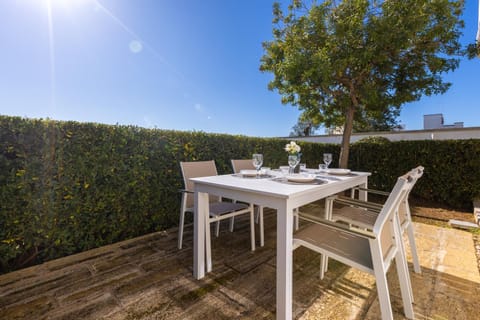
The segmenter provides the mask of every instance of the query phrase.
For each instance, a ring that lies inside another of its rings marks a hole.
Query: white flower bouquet
[[[298,145],[297,145],[295,141],[291,141],[291,142],[285,145],[285,151],[289,153],[290,154],[297,154],[301,151],[301,147]]]

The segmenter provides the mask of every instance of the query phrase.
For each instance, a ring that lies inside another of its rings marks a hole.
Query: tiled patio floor
[[[252,253],[249,248],[248,220],[239,217],[234,234],[226,231],[228,222],[223,225],[220,237],[213,240],[213,257],[214,271],[200,282],[192,278],[192,245],[191,226],[186,228],[185,249],[176,250],[176,229],[160,232],[53,261],[37,266],[0,276],[0,319],[203,319],[275,319],[275,212],[266,211],[266,246]],[[471,233],[416,223],[417,241],[423,271],[420,276],[411,272],[415,303],[414,308],[417,319],[478,319],[478,298],[480,294],[480,277]],[[373,277],[346,267],[338,263],[330,263],[329,270],[323,282],[318,279],[319,257],[314,253],[301,248],[294,252],[294,316],[298,319],[379,319],[380,313]],[[390,269],[389,280],[395,319],[403,319],[400,291],[396,281],[395,267]]]

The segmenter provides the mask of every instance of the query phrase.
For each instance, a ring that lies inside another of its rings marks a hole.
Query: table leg
[[[208,194],[206,193],[195,192],[194,199],[195,203],[194,224],[194,244],[193,249],[194,257],[193,274],[196,279],[202,279],[205,275],[205,238],[206,218],[205,218],[208,214],[209,207],[208,200]]]
[[[324,218],[328,220],[332,220],[333,210],[333,198],[327,198],[325,201]],[[322,280],[324,279],[324,275],[328,270],[328,257],[323,254],[321,255],[320,268],[320,279]]]
[[[367,198],[368,192],[359,190],[359,200],[366,201],[368,201],[368,196]],[[365,183],[360,184],[359,187],[366,189],[368,188],[368,180],[366,176],[364,182]]]
[[[292,282],[293,268],[292,264],[293,248],[293,208],[286,206],[278,210],[277,213],[277,258],[276,273],[277,271],[276,281],[277,285],[276,290],[276,319],[292,319]]]

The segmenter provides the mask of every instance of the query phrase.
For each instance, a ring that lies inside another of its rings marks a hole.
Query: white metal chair
[[[234,173],[240,173],[241,170],[254,170],[255,168],[251,159],[231,159],[232,168]],[[263,210],[263,206],[254,205],[256,206],[254,206],[256,213],[256,223],[259,224],[260,232],[260,246],[264,247],[264,227]],[[233,228],[233,219],[232,217],[231,224],[231,228]]]
[[[341,221],[363,228],[371,230],[376,220],[378,214],[384,206],[380,203],[368,202],[341,196],[328,197],[326,205],[327,219],[335,221]],[[420,274],[421,270],[415,242],[414,228],[411,217],[411,213],[408,198],[410,193],[418,179],[423,175],[424,169],[421,165],[409,171],[412,181],[404,199],[400,204],[398,211],[402,234],[406,231],[408,236],[412,257],[415,272]],[[389,196],[390,193],[371,189],[355,188],[359,191],[364,191],[383,196]],[[333,207],[334,203],[345,205],[344,207],[337,209]]]
[[[241,170],[254,170],[255,168],[251,159],[231,159],[232,167],[234,173],[240,173]],[[260,245],[264,247],[264,229],[263,208],[265,207],[258,205],[254,205],[257,213],[256,218],[256,223],[259,224],[260,232]],[[299,209],[295,207],[294,212],[294,225],[296,231],[299,227]],[[233,224],[233,218],[231,222]]]
[[[185,213],[188,212],[194,213],[194,205],[193,182],[189,180],[192,178],[218,175],[214,160],[210,161],[180,162],[180,165],[184,181],[185,190],[182,190],[182,198],[180,214],[178,241],[178,249],[182,248]],[[207,259],[209,259],[211,250],[210,223],[216,222],[216,237],[219,233],[219,224],[221,220],[228,219],[241,214],[250,214],[251,249],[253,252],[255,248],[254,215],[253,206],[240,203],[228,202],[222,201],[220,197],[209,195],[210,204],[209,206],[210,212],[206,229],[206,245]]]
[[[375,276],[376,283],[382,319],[393,319],[392,311],[386,274],[395,258],[405,316],[410,319],[414,318],[412,302],[412,292],[409,275],[403,250],[400,228],[400,223],[396,212],[404,199],[413,181],[412,177],[408,174],[399,178],[391,193],[376,219],[371,231],[365,230],[313,216],[303,215],[302,218],[314,223],[294,233],[293,248],[303,246],[322,254],[320,266],[320,277],[323,279],[326,258],[329,257],[362,271],[367,272]]]

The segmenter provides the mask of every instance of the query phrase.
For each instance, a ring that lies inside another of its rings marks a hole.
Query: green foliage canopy
[[[278,90],[282,97],[282,103],[291,104],[302,110],[304,116],[328,127],[344,125],[344,130],[340,166],[347,167],[349,143],[354,121],[360,124],[373,121],[379,123],[384,119],[396,118],[403,103],[419,100],[423,95],[442,94],[449,88],[450,84],[443,81],[441,74],[456,69],[459,63],[458,57],[464,53],[459,42],[463,22],[460,18],[464,5],[463,1],[443,0],[402,0],[374,1],[362,0],[326,1],[322,2],[295,0],[288,7],[288,13],[284,15],[279,4],[275,3],[273,8],[274,18],[273,40],[263,43],[265,53],[261,60],[260,71],[273,73],[274,78],[269,84],[269,90]]]

